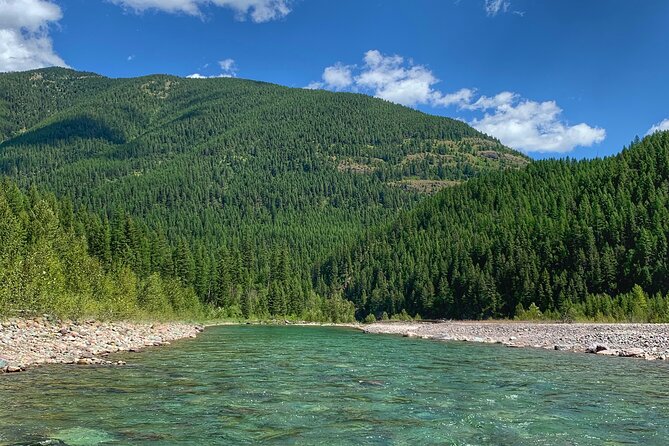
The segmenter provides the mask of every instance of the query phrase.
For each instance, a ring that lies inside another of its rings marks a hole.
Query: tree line
[[[324,261],[313,270],[317,292],[342,295],[355,303],[358,317],[406,312],[424,317],[467,319],[525,317],[530,313],[551,319],[641,320],[666,321],[669,317],[669,243],[669,133],[664,132],[636,141],[614,158],[577,161],[566,159],[534,162],[522,170],[488,174],[471,180],[462,186],[445,190],[419,204],[416,209],[402,214],[391,224],[370,234]]]

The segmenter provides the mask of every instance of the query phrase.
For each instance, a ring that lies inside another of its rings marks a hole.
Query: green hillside
[[[139,229],[129,231],[137,245],[126,243],[125,229],[135,227],[136,223],[126,217],[112,223],[113,228],[123,228],[122,234],[117,231],[106,234],[113,247],[124,245],[123,250],[114,251],[115,262],[110,255],[106,258],[91,255],[89,240],[99,240],[99,235],[91,223],[97,220],[95,216],[80,212],[75,214],[70,201],[57,199],[52,195],[42,195],[33,189],[27,194],[23,193],[11,182],[5,180],[0,183],[0,316],[16,316],[46,313],[66,317],[130,318],[145,317],[202,317],[204,309],[192,289],[187,288],[171,273],[150,272],[133,269],[130,262],[121,261],[141,255],[143,245],[154,239],[140,237]]]
[[[101,228],[128,212],[152,233],[164,235],[174,256],[180,251],[185,267],[165,273],[178,275],[186,286],[192,286],[202,298],[217,305],[242,307],[252,301],[271,314],[300,314],[311,291],[310,265],[342,245],[350,243],[369,228],[388,222],[400,210],[412,208],[422,197],[486,172],[524,166],[529,160],[459,121],[429,115],[363,95],[293,89],[265,83],[236,79],[195,80],[167,76],[115,79],[57,68],[20,73],[0,74],[0,173],[13,178],[23,189],[32,186],[72,200],[75,206],[98,214]],[[158,267],[148,255],[134,261],[133,269],[147,275]],[[89,239],[91,254],[98,256],[101,244]]]
[[[669,315],[669,131],[637,141],[618,156],[588,161],[554,160],[536,162],[519,171],[493,173],[472,180],[460,187],[445,190],[421,203],[415,210],[404,213],[390,226],[366,238],[351,249],[343,249],[320,267],[316,275],[321,293],[342,294],[355,303],[359,317],[406,312],[423,316],[456,318],[525,317],[537,314],[537,308],[551,318],[668,321]]]

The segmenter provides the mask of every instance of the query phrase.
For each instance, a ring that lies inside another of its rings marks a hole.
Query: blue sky
[[[616,153],[637,135],[643,136],[652,129],[669,129],[669,1],[575,0],[233,0],[0,0],[0,71],[17,71],[51,65],[64,65],[113,77],[166,73],[182,76],[234,76],[294,86],[367,93],[432,113],[461,119],[536,158],[560,156],[591,157]]]

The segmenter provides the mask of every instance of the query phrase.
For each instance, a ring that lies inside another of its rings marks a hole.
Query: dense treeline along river
[[[350,328],[229,326],[207,329],[197,340],[179,341],[170,347],[113,356],[130,362],[126,367],[49,366],[0,378],[0,444],[104,445],[109,444],[355,444],[384,445],[423,444],[566,445],[666,444],[669,433],[669,364],[529,349],[512,349],[494,345],[437,342],[380,335],[366,335]]]

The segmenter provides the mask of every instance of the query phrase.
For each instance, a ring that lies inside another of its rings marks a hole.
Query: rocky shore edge
[[[138,351],[147,347],[169,345],[171,341],[187,338],[195,338],[204,328],[203,326],[183,323],[104,322],[91,320],[82,322],[51,320],[46,316],[29,319],[11,319],[0,322],[0,374],[20,372],[29,368],[45,364],[112,365],[125,365],[124,361],[111,361],[107,358],[109,354],[124,351]]]
[[[503,344],[510,347],[530,347],[554,350],[588,353],[611,356],[641,358],[648,360],[669,360],[669,324],[635,324],[557,323],[497,322],[457,322],[422,323],[399,322],[375,323],[361,327],[365,333],[390,334],[446,341],[461,341]]]

